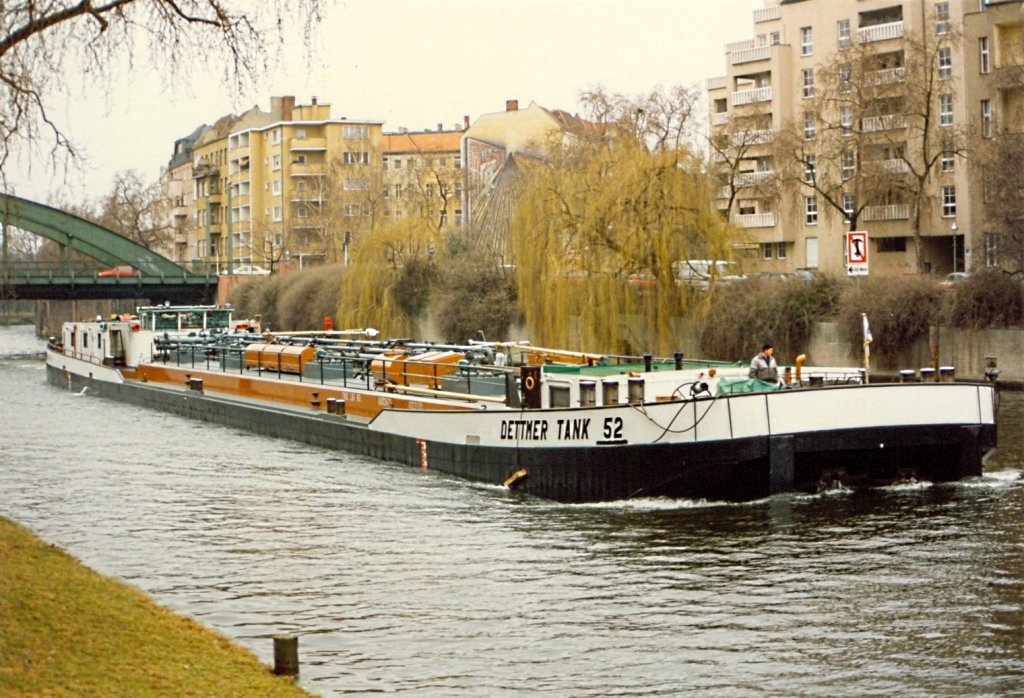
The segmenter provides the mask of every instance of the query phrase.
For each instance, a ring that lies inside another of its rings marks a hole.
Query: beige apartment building
[[[346,236],[359,230],[380,187],[382,160],[382,121],[331,117],[331,105],[319,103],[314,96],[309,105],[296,105],[294,96],[273,97],[269,113],[256,107],[240,115],[229,115],[175,143],[175,153],[163,179],[171,204],[171,220],[175,228],[175,254],[180,261],[188,261],[195,270],[222,273],[235,270],[271,272],[286,268],[297,269],[342,259]],[[190,188],[183,184],[190,177]]]
[[[720,179],[719,208],[743,233],[738,253],[747,271],[780,272],[809,269],[835,275],[851,274],[846,232],[854,230],[868,232],[868,270],[873,275],[943,274],[995,263],[996,231],[986,230],[978,165],[970,160],[979,142],[1020,105],[1019,92],[1001,91],[987,79],[1001,67],[1022,65],[1022,3],[985,0],[769,0],[752,15],[752,37],[726,45],[726,75],[707,80],[712,167]]]
[[[396,133],[384,133],[383,140],[384,215],[396,218],[419,216],[428,221],[441,233],[447,233],[462,227],[463,172],[460,145],[465,126],[456,125],[452,130],[447,130],[439,123],[436,131],[427,130],[415,132],[401,129]]]

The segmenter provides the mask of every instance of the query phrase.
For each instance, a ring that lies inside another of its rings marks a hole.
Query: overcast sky
[[[75,202],[107,193],[117,170],[135,169],[154,181],[171,156],[174,140],[190,133],[197,126],[257,105],[268,111],[271,95],[294,95],[298,103],[307,104],[312,96],[332,105],[332,116],[384,120],[384,130],[452,128],[468,115],[472,123],[481,114],[504,110],[505,99],[518,99],[522,108],[534,101],[545,107],[578,112],[580,92],[599,86],[610,92],[635,96],[660,86],[703,86],[704,79],[725,74],[724,44],[753,37],[752,11],[763,6],[762,0],[338,0],[319,29],[321,50],[312,64],[306,64],[300,42],[285,52],[284,60],[258,89],[248,94],[229,94],[218,80],[221,70],[197,71],[191,81],[174,83],[142,67],[117,77],[110,94],[94,91],[57,105],[57,116],[89,159],[88,168],[67,187],[39,168],[14,172],[14,192],[29,199]]]

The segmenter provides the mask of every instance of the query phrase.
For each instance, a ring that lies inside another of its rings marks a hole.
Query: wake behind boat
[[[47,347],[47,377],[51,384],[210,421],[330,448],[336,448],[509,488],[561,502],[591,502],[655,496],[742,501],[793,491],[813,491],[833,485],[872,486],[913,479],[941,482],[979,475],[996,442],[997,387],[991,382],[930,381],[870,384],[857,368],[805,368],[799,365],[783,385],[760,385],[747,379],[747,367],[734,364],[643,358],[630,363],[614,357],[541,348],[522,342],[447,345],[378,339],[371,330],[257,335],[247,323],[218,322],[218,328],[173,334],[144,321],[158,311],[169,324],[169,308],[143,309],[137,317],[66,324]]]

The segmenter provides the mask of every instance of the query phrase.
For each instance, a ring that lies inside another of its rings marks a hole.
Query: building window
[[[804,173],[803,178],[805,183],[813,185],[815,183],[816,175],[816,154],[806,154],[804,158]]]
[[[399,158],[394,158],[392,162],[393,162],[393,169],[397,170],[401,169],[402,165],[402,160]]]
[[[393,188],[394,198],[401,198],[402,194],[402,184],[395,184]]]
[[[984,233],[984,242],[985,266],[992,267],[998,265],[998,235],[994,233]]]
[[[272,194],[276,196],[280,196],[282,191],[282,184],[280,179],[274,179],[272,182]]]
[[[806,99],[814,96],[814,72],[813,68],[807,68],[801,70],[802,78],[802,97]]]
[[[955,167],[954,148],[953,143],[949,141],[945,141],[943,145],[943,150],[940,159],[940,167],[942,172],[946,173],[950,173],[954,171]]]
[[[343,207],[343,215],[346,217],[359,217],[362,212],[362,208],[360,204],[346,203]]]
[[[847,48],[851,45],[850,20],[848,19],[843,19],[838,21],[837,25],[838,29],[838,44],[840,49]]]
[[[843,181],[847,181],[853,177],[855,173],[855,154],[853,150],[847,149],[842,152],[841,157],[841,177]]]
[[[848,93],[851,89],[851,69],[849,64],[843,64],[839,66],[838,76],[839,74],[839,91],[842,93]]]
[[[306,130],[302,128],[298,129],[296,129],[295,136],[298,139],[304,139],[307,137],[306,134]]]
[[[364,139],[369,137],[369,127],[366,125],[347,125],[343,127],[343,137],[349,139]]]
[[[956,217],[956,195],[955,186],[952,185],[942,186],[942,213],[943,217]]]
[[[816,117],[815,112],[804,112],[804,139],[813,139],[816,135]]]
[[[938,74],[941,79],[947,79],[951,77],[952,73],[952,53],[950,47],[939,47],[937,58],[938,62]]]
[[[786,243],[781,241],[776,243],[776,253],[777,259],[782,260],[786,260]]]
[[[369,189],[369,181],[363,178],[345,177],[343,181],[343,190],[348,191],[364,191]]]
[[[840,124],[843,137],[852,135],[853,119],[853,106],[846,105],[841,107],[840,112]]]
[[[809,225],[816,225],[818,221],[818,208],[817,201],[815,196],[805,196],[805,223]]]
[[[296,217],[299,219],[304,219],[308,218],[309,213],[307,208],[303,206],[296,208]]]
[[[991,72],[991,60],[988,37],[980,37],[979,42],[980,74],[987,74]]]
[[[439,214],[439,226],[447,226],[447,210],[441,210]]]
[[[953,125],[953,98],[952,94],[942,94],[939,99],[939,105],[940,109],[939,120],[940,126],[949,126]]]
[[[982,136],[985,138],[991,138],[993,134],[991,101],[988,99],[983,99],[981,102],[981,126]]]
[[[282,220],[282,210],[283,210],[281,205],[273,206],[273,210],[272,221],[278,222]]]
[[[427,183],[425,189],[425,193],[427,198],[433,198],[435,190],[434,183]]]
[[[949,13],[949,2],[941,2],[936,5],[936,32],[941,35],[948,33],[950,28]]]
[[[276,171],[281,169],[281,165],[282,161],[280,154],[275,154],[272,158],[272,170]]]
[[[801,56],[808,56],[813,54],[813,36],[811,27],[803,27],[800,29],[801,41]]]
[[[462,167],[462,165],[461,154],[459,154],[454,156],[454,167],[457,169]]]
[[[307,158],[305,154],[298,154],[293,161],[293,164],[297,164],[302,165],[307,163]]]
[[[343,162],[347,165],[365,165],[369,164],[369,153],[366,151],[347,151],[343,153]]]
[[[760,246],[762,247],[762,258],[765,260],[769,260],[773,259],[773,243],[764,243]]]
[[[280,129],[274,129],[271,133],[271,139],[272,143],[276,144],[280,143],[281,139],[281,134]]]
[[[877,249],[879,253],[898,252],[905,252],[907,248],[907,237],[880,237],[876,239]]]
[[[844,223],[850,223],[853,219],[855,208],[855,202],[853,194],[843,194],[843,201]]]

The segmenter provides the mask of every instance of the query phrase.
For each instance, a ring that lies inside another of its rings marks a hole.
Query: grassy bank
[[[58,548],[50,546],[19,525],[0,517],[0,694],[6,697],[51,696],[309,696],[285,678],[276,676],[252,654],[194,622],[160,608],[139,591],[91,571]]]

